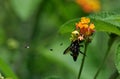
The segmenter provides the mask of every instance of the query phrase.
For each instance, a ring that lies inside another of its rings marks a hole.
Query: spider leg
[[[82,51],[79,51],[80,53],[86,56]]]
[[[64,54],[68,53],[70,49],[70,47],[68,47],[68,49],[67,47],[63,53]]]
[[[80,47],[83,47],[83,45],[80,45]]]

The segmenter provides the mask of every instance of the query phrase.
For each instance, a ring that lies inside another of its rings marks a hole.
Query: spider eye
[[[79,35],[77,32],[76,35]]]

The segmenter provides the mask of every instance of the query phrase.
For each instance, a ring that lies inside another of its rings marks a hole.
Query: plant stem
[[[117,36],[113,34],[112,35],[111,33],[110,38],[108,42],[108,46],[109,46],[106,53],[105,54],[103,61],[99,67],[93,79],[97,79],[98,76],[103,66],[104,65],[109,53],[111,48],[113,47],[111,46],[115,43],[113,42],[120,41],[115,39],[117,39]]]
[[[86,41],[85,45],[84,54],[82,60],[82,61],[79,72],[78,77],[78,79],[80,79],[83,68],[85,60],[85,59],[87,48],[88,43]]]
[[[103,61],[99,67],[94,77],[94,79],[96,79],[100,72],[106,60],[109,53],[108,51],[107,51],[104,57]]]

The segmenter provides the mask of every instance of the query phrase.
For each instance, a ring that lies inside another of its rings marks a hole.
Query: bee
[[[74,61],[76,61],[79,54],[80,53],[84,55],[85,55],[81,50],[80,52],[80,47],[82,47],[84,46],[79,44],[83,42],[84,41],[76,40],[74,41],[72,41],[70,45],[70,46],[67,47],[63,53],[64,54],[68,54],[66,53],[71,52],[70,55],[72,56]]]

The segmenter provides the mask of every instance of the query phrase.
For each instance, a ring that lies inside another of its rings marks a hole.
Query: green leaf
[[[23,20],[27,20],[33,13],[38,6],[42,1],[43,0],[10,0],[14,10],[19,17]]]
[[[115,52],[115,56],[114,54],[115,58],[114,59],[116,67],[119,73],[120,73],[120,37],[117,37],[113,44],[111,48],[111,52],[113,52],[114,49]]]
[[[7,77],[14,79],[19,79],[17,77],[8,65],[0,58],[0,69],[5,75]]]
[[[75,28],[75,23],[79,21],[79,19],[74,19],[72,20],[71,20],[67,22],[60,27],[59,32],[60,34],[71,33]]]
[[[112,33],[119,35],[120,35],[120,28],[119,28],[115,25],[111,24],[108,22],[103,21],[98,19],[91,19],[95,25],[95,27],[96,31],[100,31]]]
[[[103,31],[110,32],[115,34],[120,35],[120,12],[118,11],[115,11],[111,12],[104,12],[93,14],[89,16],[93,22],[93,24],[95,20],[96,27],[98,30],[99,31]]]
[[[116,15],[116,13],[103,13],[99,14],[94,14],[88,17],[90,18],[91,22],[95,24],[95,27],[96,31],[100,31],[112,33],[117,34],[115,35],[120,35],[120,17],[119,19],[120,15]],[[60,34],[71,33],[75,28],[75,23],[79,22],[80,20],[80,18],[76,19],[74,19],[67,22],[61,26],[59,32]]]
[[[116,54],[116,63],[115,63],[117,68],[120,74],[120,42],[117,47]]]

